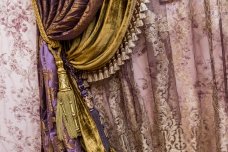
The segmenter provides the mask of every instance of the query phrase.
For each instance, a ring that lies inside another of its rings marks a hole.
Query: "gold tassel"
[[[91,73],[90,74],[89,72],[87,81],[89,82],[93,82],[93,79]]]
[[[135,30],[136,34],[141,34],[142,32],[139,28],[135,27]]]
[[[121,58],[121,56],[118,52],[117,59],[117,64],[120,66],[124,64],[124,63]]]
[[[110,76],[109,73],[108,68],[106,67],[104,67],[104,78],[108,78]]]
[[[93,74],[94,78],[93,81],[94,79],[94,82],[98,81],[98,76],[95,70]]]
[[[128,39],[131,39],[131,33],[129,31],[126,37],[125,36],[125,41],[123,42],[128,43]]]
[[[58,124],[57,127],[57,133],[58,139],[62,141],[63,139],[63,132],[64,128],[63,123],[63,117],[66,117],[65,110],[64,111],[62,101],[58,101],[57,105],[56,116],[56,124]]]
[[[100,79],[98,80],[103,80],[104,79],[103,72],[100,68],[99,73],[98,77]]]
[[[128,43],[129,48],[134,48],[135,46],[135,45],[132,40],[129,40]]]
[[[141,19],[145,19],[146,18],[146,14],[144,13],[139,13],[139,18]]]
[[[137,35],[134,33],[132,33],[132,41],[137,41],[139,39]]]
[[[127,46],[125,46],[126,54],[131,54],[132,52],[132,50]]]
[[[143,12],[149,9],[147,7],[144,3],[141,3],[140,6],[140,12]]]
[[[83,71],[82,75],[82,79],[87,79],[88,77],[87,72],[85,71]]]
[[[129,58],[129,57],[124,50],[123,52],[122,50],[122,60],[128,60]]]
[[[125,45],[129,44],[128,43],[127,37],[125,36],[123,40],[122,45],[124,44]],[[123,46],[120,47],[123,48]]]
[[[58,70],[57,69],[59,84],[59,90],[57,94],[57,107],[56,122],[58,137],[61,140],[63,140],[64,125],[65,125],[67,131],[69,136],[72,138],[77,138],[80,134],[80,129],[76,118],[75,103],[75,98],[73,90],[71,88],[70,83],[65,70],[63,67],[63,63],[60,58],[59,60],[56,61],[56,63]]]
[[[130,33],[131,33],[135,31],[132,24],[131,23],[129,29],[130,27]]]
[[[117,63],[117,62],[115,58],[113,62],[114,64],[114,70],[117,71],[120,69]]]
[[[74,94],[72,90],[64,92],[63,91],[59,91],[57,95],[57,101],[58,99],[57,108],[58,110],[60,107],[60,105],[62,109],[65,109],[65,116],[63,117],[63,114],[60,113],[64,111],[58,111],[56,118],[57,119],[56,122],[60,122],[63,119],[63,122],[67,130],[68,134],[71,138],[77,138],[80,134],[80,130],[76,119],[76,115],[73,104],[75,104],[75,99]],[[56,128],[60,127],[58,130],[63,132],[62,128],[61,123],[56,125],[58,127]],[[64,138],[60,136],[63,134],[59,132],[60,134],[58,135],[59,139],[63,139]]]
[[[115,73],[114,70],[114,69],[113,65],[112,60],[109,65],[109,74],[111,75]]]
[[[136,23],[136,27],[142,27],[144,25],[142,20],[141,19],[137,19]]]

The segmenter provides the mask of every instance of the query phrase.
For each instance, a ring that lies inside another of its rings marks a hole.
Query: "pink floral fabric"
[[[228,78],[227,74],[228,66],[228,0],[152,0],[148,6],[150,10],[145,21],[146,27],[138,42],[129,62],[124,65],[119,73],[104,81],[96,82],[91,85],[91,90],[94,97],[94,105],[99,112],[101,120],[105,128],[105,132],[108,137],[112,147],[118,152],[228,152]],[[38,88],[36,50],[36,34],[35,21],[29,0],[0,0],[0,7],[0,152],[41,152]]]
[[[36,38],[36,30],[35,19],[31,5],[31,0],[1,0],[0,3],[0,152],[37,152],[41,151],[40,131],[39,110],[39,100],[37,71]]]

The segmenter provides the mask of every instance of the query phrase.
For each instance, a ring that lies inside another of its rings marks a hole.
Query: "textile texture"
[[[159,3],[159,1],[151,1],[150,8],[152,12],[148,13],[147,25],[145,29],[145,37],[141,37],[135,49],[130,62],[124,66],[119,74],[107,80],[92,84],[92,92],[95,99],[94,103],[99,112],[107,134],[110,139],[110,144],[119,152],[126,151],[130,152],[134,151],[141,152],[185,152],[189,151],[194,152],[228,152],[228,136],[227,85],[227,76],[228,30],[227,32],[228,18],[227,14],[228,8],[228,2],[225,0],[178,0],[168,3]]]
[[[40,0],[36,1],[34,0],[39,10],[39,15],[43,23],[38,23],[38,27],[42,24],[44,31],[40,33],[43,38],[42,33],[46,32],[45,33],[50,39],[57,40],[72,40],[72,43],[66,42],[66,46],[62,47],[62,51],[66,51],[67,58],[74,68],[82,70],[95,70],[105,66],[106,63],[114,56],[118,49],[126,33],[135,9],[136,1],[138,0],[127,0],[123,1],[119,0],[113,0],[109,1],[105,0],[82,1],[74,0],[69,1],[61,0],[56,0],[49,2],[45,0]],[[62,45],[65,43],[61,43]]]
[[[71,139],[75,138],[82,137],[82,141],[84,148],[88,151],[105,151],[105,149],[100,138],[98,128],[97,130],[96,124],[93,120],[81,94],[76,84],[80,83],[78,80],[73,82],[67,74],[63,66],[63,62],[60,53],[62,53],[62,46],[59,41],[55,44],[56,40],[60,40],[56,37],[58,37],[62,40],[69,40],[77,36],[80,31],[87,27],[88,22],[96,15],[96,12],[102,3],[95,3],[98,1],[63,1],[52,1],[53,3],[45,1],[38,1],[33,0],[33,6],[37,21],[41,37],[46,42],[48,46],[45,51],[50,51],[54,57],[57,68],[58,77],[57,102],[57,106],[55,110],[53,105],[55,98],[53,93],[50,94],[49,89],[56,88],[54,85],[48,85],[52,83],[56,84],[54,79],[50,78],[44,79],[45,86],[45,90],[40,89],[48,96],[53,95],[52,98],[46,98],[47,102],[44,100],[47,104],[47,115],[48,120],[45,123],[49,125],[47,128],[48,135],[52,134],[52,129],[56,128],[59,141],[65,141],[68,135]],[[45,66],[46,62],[47,64],[50,57],[43,60],[43,61],[41,70],[47,70],[54,73],[52,67],[54,66],[50,64]],[[44,58],[42,57],[40,59],[45,59],[45,53],[43,53]],[[75,21],[75,17],[78,18],[78,22]],[[58,9],[54,8],[55,4]],[[48,124],[53,124],[53,127]],[[58,50],[56,55],[56,51]]]
[[[62,150],[73,151],[82,152],[82,148],[81,148],[79,140],[74,140],[69,138],[69,136],[65,135],[64,138],[64,142],[61,142],[57,137],[57,133],[54,118],[55,120],[55,114],[57,102],[57,91],[58,89],[57,72],[55,63],[54,58],[50,52],[48,51],[48,47],[43,43],[41,44],[40,53],[40,62],[39,67],[40,71],[39,75],[40,87],[41,93],[40,91],[41,105],[41,111],[42,133],[42,142],[43,146],[42,147],[44,151],[64,151]]]
[[[40,105],[39,100],[38,81],[37,74],[36,35],[36,30],[35,19],[30,0],[1,0],[0,3],[0,152],[37,152],[41,151],[40,125],[39,106]]]
[[[81,137],[86,151],[109,151],[104,149],[104,144],[109,142],[104,139],[99,139],[106,136],[100,129],[99,121],[94,121],[91,116],[93,109],[87,107],[86,102],[90,98],[83,85],[84,81],[78,71],[72,72],[70,68],[75,66],[75,64],[68,65],[72,60],[80,62],[83,70],[93,69],[102,66],[112,58],[117,51],[124,38],[133,15],[135,13],[136,1],[124,1],[118,0],[104,1],[100,0],[90,1],[81,1],[71,0],[73,1],[58,0],[49,2],[42,0],[33,0],[33,5],[41,40],[46,42],[46,49],[42,49],[42,43],[40,46],[41,70],[41,79],[40,81],[42,97],[41,97],[44,110],[42,109],[43,123],[45,127],[41,128],[47,133],[42,133],[49,139],[53,141],[54,133],[56,125],[58,140],[63,141],[64,149],[75,149],[69,147],[67,143],[69,137],[73,139]],[[50,63],[50,58],[47,54],[49,50],[54,57],[57,68],[57,76]],[[57,106],[55,106],[56,90],[57,90]],[[53,78],[58,77],[58,82]],[[56,89],[56,83],[60,86]],[[70,74],[75,78],[71,79]],[[66,41],[58,41],[60,40],[68,40]],[[63,58],[66,54],[66,59]],[[63,66],[64,63],[66,70]],[[59,4],[64,4],[63,6]],[[69,75],[65,72],[67,71]]]
[[[120,71],[108,79],[91,83],[91,89],[95,109],[99,112],[101,123],[110,144],[117,152],[228,152],[228,86],[227,82],[228,58],[228,0],[151,0],[147,17],[144,21],[145,26],[141,29],[143,33],[137,42],[130,60],[122,67]],[[42,102],[39,104],[36,52],[36,35],[35,20],[29,0],[1,0],[0,5],[0,151],[33,152],[41,152],[39,109],[40,104],[42,112],[42,137],[43,149],[47,151],[57,151],[61,150],[79,152],[83,151],[79,139],[70,141],[68,136],[64,142],[57,141],[53,117],[56,104],[57,76],[53,58],[49,52],[39,52],[41,56],[45,54],[47,58],[40,58],[39,63],[41,69],[40,73],[41,95]],[[43,6],[47,6],[45,2],[55,2],[53,1],[40,0]],[[78,43],[76,39],[73,43],[77,48]],[[57,5],[50,5],[54,7],[48,11],[53,11]],[[43,51],[48,49],[41,45]],[[68,25],[69,29],[76,25]],[[67,1],[72,4],[73,0]],[[82,1],[87,3],[90,1]]]

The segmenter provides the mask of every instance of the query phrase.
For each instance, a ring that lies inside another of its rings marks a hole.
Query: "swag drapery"
[[[59,151],[57,150],[94,151],[110,150],[112,146],[117,151],[227,151],[227,103],[226,48],[227,44],[226,40],[227,34],[225,29],[228,5],[225,0],[205,0],[159,1],[152,1],[148,4],[151,11],[145,14],[146,8],[143,4],[148,1],[101,1],[75,1],[68,1],[48,2],[44,1],[36,1],[38,14],[42,23],[39,27],[41,31],[40,50],[40,66],[42,70],[40,78],[42,101],[43,144],[45,150]],[[74,126],[67,126],[70,118],[74,124],[74,118],[68,116],[61,121],[65,124],[60,129],[57,121],[59,97],[57,93],[63,87],[69,87],[74,93],[74,97],[64,99],[73,99],[75,104],[72,111],[71,105],[64,105],[68,110],[65,115],[70,115],[74,112],[78,112],[78,117]],[[123,62],[127,62],[118,74],[106,80],[102,80],[113,74],[119,69]],[[92,83],[91,94],[84,80],[91,81],[101,80],[103,81]],[[76,135],[70,131],[73,127],[77,130],[79,124],[79,131]],[[138,37],[142,31],[143,21],[145,34]],[[131,62],[126,61],[133,50]],[[94,133],[89,134],[86,129],[82,132],[85,127]],[[92,144],[85,143],[91,139]],[[102,123],[98,122],[100,116]],[[42,33],[42,26],[45,32]],[[89,14],[91,9],[93,13]],[[94,97],[94,102],[91,97]]]
[[[42,70],[40,77],[42,96],[43,100],[42,118],[43,130],[47,130],[43,134],[44,141],[49,140],[54,140],[53,145],[48,143],[49,141],[43,143],[49,149],[56,150],[73,149],[77,148],[89,151],[115,151],[110,146],[99,119],[98,112],[94,108],[92,102],[93,99],[88,89],[88,82],[100,80],[108,77],[118,71],[125,60],[129,59],[129,56],[132,52],[131,48],[135,47],[134,42],[138,40],[137,35],[141,33],[139,27],[143,26],[142,18],[145,18],[146,4],[150,1],[124,0],[115,0],[109,1],[105,0],[83,1],[73,0],[69,1],[61,0],[50,1],[42,0],[32,0],[35,13],[40,34],[40,66]],[[73,146],[69,146],[70,144],[69,140],[72,140]],[[81,148],[77,147],[81,144]]]

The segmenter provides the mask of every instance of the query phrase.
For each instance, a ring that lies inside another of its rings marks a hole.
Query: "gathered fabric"
[[[61,152],[179,152],[187,151],[196,152],[227,152],[228,138],[228,90],[227,80],[228,40],[227,26],[228,22],[228,0],[220,0],[124,0],[120,1],[96,0],[10,0],[1,0],[0,5],[0,60],[0,123],[0,151]],[[40,94],[39,98],[36,72],[37,66],[35,48],[36,38],[38,38],[38,71]],[[35,19],[30,2],[33,2],[39,32],[36,36]],[[42,140],[40,140],[40,119],[41,123]]]
[[[72,42],[72,46],[67,53],[67,57],[72,65],[77,69],[84,70],[94,70],[100,67],[105,65],[114,55],[118,49],[120,45],[130,23],[134,8],[135,8],[136,1],[132,1],[126,0],[127,1],[117,0],[112,0],[110,1],[104,0],[100,13],[99,18],[94,18],[93,22],[89,25],[88,29],[83,33],[82,37],[77,38]]]
[[[96,120],[99,116],[91,104],[93,99],[90,94],[86,83],[90,76],[85,76],[88,71],[98,70],[100,79],[106,78],[115,73],[126,59],[130,58],[125,54],[129,52],[128,43],[134,46],[133,40],[131,41],[132,36],[137,39],[135,32],[136,28],[143,25],[140,19],[140,11],[146,11],[146,5],[136,0],[110,0],[112,1],[104,0],[85,1],[71,0],[72,1],[58,0],[49,1],[41,0],[32,0],[40,35],[40,42],[41,54],[40,58],[45,58],[45,51],[49,51],[53,55],[56,71],[48,71],[57,76],[58,80],[58,84],[54,99],[47,101],[51,105],[55,100],[54,112],[52,112],[53,125],[48,128],[49,132],[54,131],[58,141],[64,143],[58,148],[61,149],[67,148],[67,139],[77,140],[79,137],[84,150],[91,152],[115,151],[110,148],[100,122]],[[44,68],[45,62],[41,62],[41,68]],[[96,76],[89,80],[98,80]],[[111,64],[107,69],[106,65],[107,63]],[[109,71],[102,71],[104,67]],[[47,129],[44,122],[43,129]],[[141,13],[141,16],[146,16]],[[117,59],[119,64],[117,66]],[[125,52],[127,48],[128,52]]]
[[[65,47],[67,58],[74,68],[82,70],[93,70],[105,65],[114,55],[118,49],[125,35],[131,20],[136,3],[136,0],[131,1],[129,0],[122,1],[120,0],[115,0],[109,1],[105,0],[85,1],[76,1],[64,2],[64,0],[48,2],[44,0],[42,1],[38,1],[37,6],[39,10],[41,20],[43,25],[44,31],[49,39],[50,40],[58,41],[59,40],[71,40],[71,42],[67,43],[67,47]],[[98,9],[100,11],[97,13]]]

